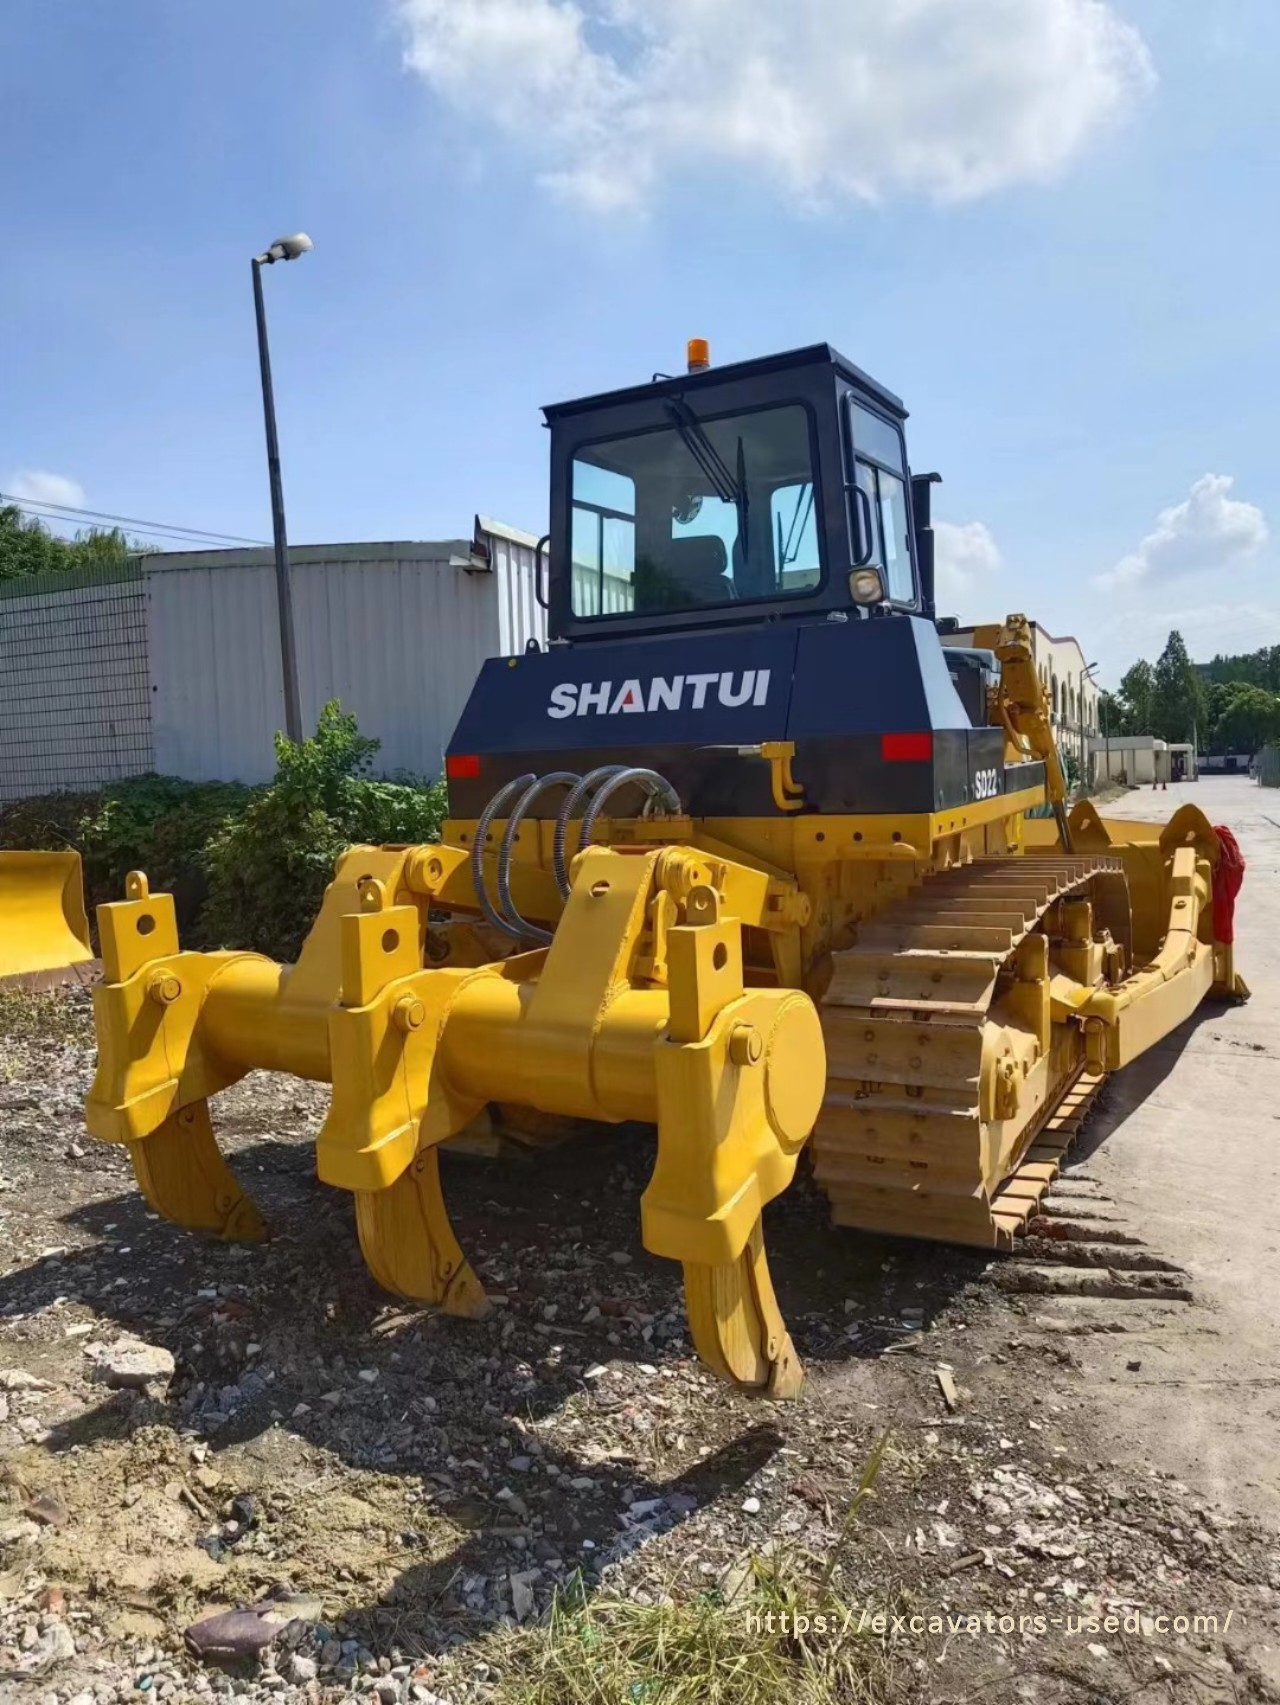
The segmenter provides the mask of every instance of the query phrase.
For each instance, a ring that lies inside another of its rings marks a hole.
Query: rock
[[[315,1659],[295,1653],[290,1659],[287,1668],[287,1679],[296,1684],[304,1685],[316,1679],[319,1665]]]
[[[29,1519],[42,1525],[61,1528],[66,1525],[70,1518],[68,1509],[57,1497],[50,1493],[42,1493],[29,1500],[24,1508],[24,1515]]]
[[[372,1690],[381,1701],[383,1705],[398,1705],[400,1694],[400,1682],[389,1676],[385,1676],[376,1681]]]
[[[617,1251],[612,1251],[609,1258],[612,1263],[620,1267],[630,1265],[632,1261],[632,1256],[628,1252],[619,1250]]]
[[[60,1621],[53,1621],[32,1645],[26,1649],[26,1654],[14,1673],[22,1679],[33,1679],[43,1675],[60,1663],[73,1659],[76,1655],[74,1639],[66,1625]]]
[[[95,1359],[97,1377],[111,1388],[143,1390],[152,1383],[167,1383],[174,1376],[175,1362],[172,1353],[163,1347],[150,1345],[138,1340],[125,1339],[99,1349]]]
[[[752,1496],[745,1499],[741,1506],[743,1512],[752,1515],[758,1514],[761,1509],[761,1502],[759,1498]]]
[[[0,1549],[29,1541],[38,1537],[40,1533],[39,1525],[31,1520],[23,1519],[0,1525]]]
[[[322,1600],[311,1595],[280,1592],[269,1596],[251,1607],[215,1614],[188,1627],[184,1636],[188,1649],[197,1657],[249,1657],[272,1645],[285,1630],[296,1624],[316,1621],[322,1613]]]
[[[522,1572],[512,1572],[509,1577],[512,1596],[513,1613],[518,1621],[523,1622],[531,1616],[535,1608],[535,1597],[532,1585],[541,1578],[541,1570],[534,1569]]]
[[[47,1391],[53,1389],[52,1383],[33,1375],[24,1369],[0,1369],[0,1390],[12,1392],[23,1391]]]
[[[230,1505],[231,1515],[240,1525],[243,1530],[257,1524],[259,1513],[257,1499],[251,1494],[240,1494],[232,1498]]]

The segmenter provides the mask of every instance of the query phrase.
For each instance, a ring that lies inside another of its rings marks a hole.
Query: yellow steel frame
[[[261,1235],[262,1225],[213,1146],[207,1099],[255,1066],[286,1070],[333,1084],[331,1105],[316,1145],[319,1178],[356,1194],[358,1231],[371,1269],[389,1288],[469,1314],[483,1309],[483,1292],[457,1246],[441,1201],[434,1151],[492,1098],[603,1122],[642,1120],[658,1126],[658,1158],[641,1206],[645,1246],[685,1265],[694,1338],[710,1364],[745,1384],[783,1393],[796,1387],[799,1371],[769,1287],[758,1221],[764,1204],[786,1188],[818,1110],[826,1071],[821,1030],[812,1001],[797,989],[745,987],[741,919],[727,910],[726,897],[741,899],[756,924],[796,901],[756,871],[667,845],[619,851],[589,847],[574,861],[571,893],[550,948],[477,968],[423,968],[427,909],[457,869],[452,848],[352,849],[343,859],[297,967],[285,969],[255,955],[182,953],[170,896],[150,894],[144,877],[131,876],[126,900],[100,908],[105,982],[94,992],[101,1054],[86,1116],[94,1136],[128,1144],[147,1199],[172,1218],[226,1235]]]

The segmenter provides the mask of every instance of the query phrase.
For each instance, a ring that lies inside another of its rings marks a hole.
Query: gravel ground
[[[85,1136],[80,1111],[94,1059],[86,994],[0,995],[0,1698],[68,1705],[151,1696],[473,1701],[512,1697],[513,1629],[535,1627],[557,1590],[655,1600],[735,1591],[752,1556],[786,1560],[802,1581],[837,1554],[841,1598],[862,1613],[926,1620],[869,1631],[895,1658],[893,1699],[1074,1702],[1280,1701],[1280,1554],[1274,1528],[1153,1461],[1099,1454],[1092,1391],[1133,1380],[1133,1431],[1141,1433],[1140,1367],[1165,1338],[1214,1331],[1212,1302],[1018,1295],[981,1256],[835,1232],[805,1180],[771,1211],[766,1231],[781,1302],[810,1377],[797,1403],[751,1402],[719,1387],[690,1355],[677,1274],[639,1247],[638,1201],[653,1153],[643,1130],[594,1134],[532,1158],[444,1156],[445,1188],[459,1237],[498,1306],[486,1323],[461,1322],[400,1306],[377,1288],[361,1264],[347,1199],[314,1182],[311,1144],[324,1109],[321,1089],[264,1074],[220,1098],[214,1114],[224,1148],[269,1215],[276,1235],[260,1249],[212,1245],[157,1220],[136,1192],[126,1156]],[[261,1664],[198,1661],[182,1642],[195,1620],[287,1587],[302,1598]],[[875,1491],[847,1532],[845,1516],[869,1458],[889,1433]],[[129,1356],[135,1342],[151,1348],[154,1378],[140,1389],[113,1389]],[[1158,1617],[1217,1616],[1219,1627],[1160,1628]],[[1094,1191],[1086,1161],[1072,1187]]]

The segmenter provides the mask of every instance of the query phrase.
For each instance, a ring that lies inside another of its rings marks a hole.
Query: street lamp
[[[1085,741],[1085,720],[1083,687],[1086,680],[1091,680],[1093,673],[1098,668],[1098,662],[1094,661],[1080,670],[1077,694],[1077,706],[1079,722],[1079,734],[1081,753],[1081,767],[1082,785],[1087,786],[1089,782],[1087,755]]]
[[[274,402],[261,275],[262,266],[297,259],[314,247],[309,235],[299,232],[278,240],[251,261],[270,483],[286,734],[295,744],[303,740],[287,539]]]

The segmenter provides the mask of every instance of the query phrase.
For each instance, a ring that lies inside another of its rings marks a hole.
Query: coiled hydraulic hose
[[[646,796],[643,810],[646,815],[655,804],[672,813],[682,809],[677,791],[664,777],[650,769],[614,764],[599,767],[583,777],[568,771],[553,772],[541,778],[530,772],[508,781],[487,803],[478,821],[469,859],[473,885],[481,911],[489,925],[513,936],[545,944],[552,940],[551,932],[521,917],[511,891],[511,859],[520,826],[534,802],[553,786],[570,788],[556,818],[553,836],[553,876],[562,899],[568,899],[570,891],[567,867],[567,835],[575,814],[590,796],[579,834],[579,847],[589,844],[604,804],[622,787],[634,784],[642,788]],[[498,907],[492,903],[485,885],[484,852],[492,823],[512,799],[497,856]]]
[[[486,891],[484,865],[484,850],[490,825],[506,801],[529,788],[537,779],[533,772],[529,772],[512,780],[499,789],[485,807],[477,824],[471,852],[470,865],[473,885],[482,914],[491,926],[507,933],[514,933],[509,922],[494,909]]]
[[[672,784],[654,770],[638,767],[623,769],[606,779],[596,792],[582,820],[579,844],[582,848],[590,844],[596,822],[609,798],[622,787],[635,783],[644,787],[649,795],[648,803],[660,803],[668,812],[677,813],[681,810],[681,801]]]
[[[497,879],[499,905],[507,922],[506,927],[521,937],[545,944],[552,940],[552,933],[524,919],[516,907],[510,888],[510,864],[514,845],[522,820],[535,800],[555,785],[574,788],[582,780],[576,772],[560,771],[536,779],[525,791],[511,810],[498,852]]]
[[[605,779],[622,773],[626,766],[619,764],[599,766],[580,779],[564,802],[556,823],[553,842],[553,873],[561,898],[567,900],[571,891],[567,871],[566,845],[569,824],[575,814],[582,806],[588,794]]]

